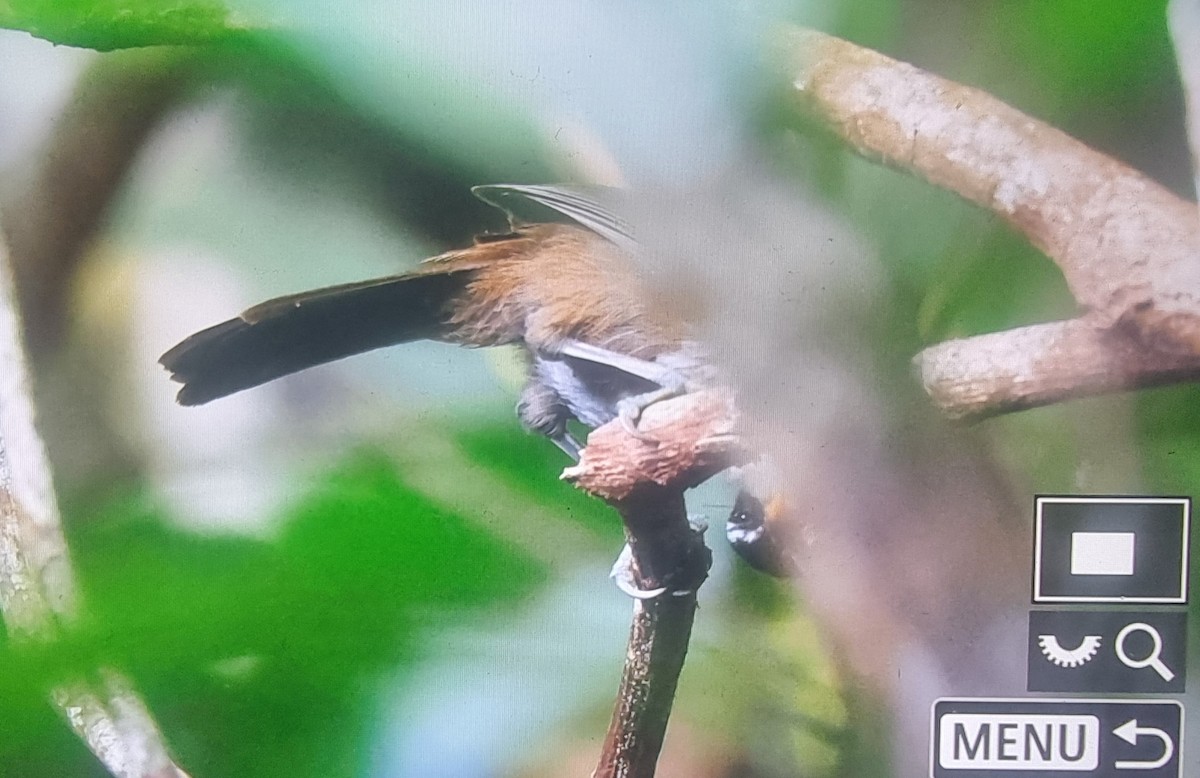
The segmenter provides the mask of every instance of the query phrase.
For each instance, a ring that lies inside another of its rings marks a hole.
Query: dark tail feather
[[[249,310],[241,316],[196,333],[166,352],[159,360],[172,374],[172,379],[183,384],[176,398],[181,405],[199,405],[316,365],[385,346],[443,335],[453,298],[463,290],[471,271],[461,269],[438,273],[420,273],[334,287],[268,301]]]

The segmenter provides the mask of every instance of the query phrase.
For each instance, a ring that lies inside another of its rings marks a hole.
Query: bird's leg
[[[526,427],[546,436],[575,462],[579,463],[582,444],[568,431],[567,424],[572,415],[553,389],[535,378],[531,378],[524,388],[516,409],[518,417]]]
[[[651,440],[649,436],[639,430],[637,426],[643,411],[651,405],[655,403],[685,394],[687,390],[685,386],[673,386],[663,386],[659,389],[618,400],[617,407],[618,418],[626,432],[641,440]]]
[[[556,433],[547,437],[571,459],[573,463],[579,463],[583,446],[572,434],[564,429],[561,433]]]
[[[563,355],[608,366],[658,385],[658,389],[620,399],[617,404],[617,415],[625,430],[630,434],[642,440],[646,437],[636,428],[643,410],[654,403],[687,393],[690,389],[688,382],[679,370],[647,360],[615,352],[605,348],[575,340],[565,340],[557,350]]]

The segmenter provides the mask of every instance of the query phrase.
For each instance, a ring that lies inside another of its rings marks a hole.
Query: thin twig
[[[711,557],[700,536],[689,528],[681,490],[653,488],[635,499],[626,500],[616,506],[624,519],[638,589],[667,588],[666,594],[647,600],[636,599],[624,666],[613,714],[594,778],[648,778],[654,774],[687,651],[697,604],[697,591],[706,576]]]
[[[647,407],[639,424],[639,436],[633,436],[617,421],[593,431],[578,465],[563,472],[567,480],[612,504],[624,519],[634,585],[644,591],[664,589],[660,596],[635,602],[625,665],[610,726],[594,778],[648,778],[654,774],[689,642],[697,601],[696,597],[712,559],[701,534],[689,525],[683,497],[684,491],[747,456],[732,432],[737,415],[727,395],[698,392]]]
[[[13,299],[7,252],[0,241],[0,609],[11,639],[16,643],[50,642],[71,626],[78,613],[78,596],[43,445],[35,428],[33,406],[28,389],[28,377]],[[186,778],[186,774],[172,763],[156,725],[129,682],[112,670],[101,670],[101,682],[69,681],[54,689],[51,696],[75,731],[116,778]]]
[[[1041,354],[1028,359],[1029,333],[1023,330],[965,339],[926,350],[917,357],[924,384],[950,415],[990,414],[1082,396],[1193,378],[1200,367],[1200,226],[1193,204],[1180,199],[1142,174],[981,91],[936,76],[880,54],[816,32],[793,30],[783,37],[795,104],[807,115],[814,116],[861,153],[930,181],[998,214],[1057,264],[1085,314],[1068,328],[1090,344],[1090,349],[1068,351],[1076,361],[1086,354],[1088,362],[1057,363]],[[997,380],[996,365],[1023,363],[1030,369],[1017,382]],[[974,386],[965,406],[954,404],[961,394],[947,384]]]

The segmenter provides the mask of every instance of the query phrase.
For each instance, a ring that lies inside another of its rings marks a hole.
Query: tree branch
[[[7,259],[0,244],[0,607],[10,632],[17,637],[52,637],[60,619],[69,619],[76,613],[76,596],[66,545],[58,526],[57,512],[44,450],[33,426],[33,409],[27,390],[27,378],[20,348],[18,323],[13,307]]]
[[[114,670],[103,670],[98,681],[90,683],[78,681],[59,686],[52,692],[52,699],[62,711],[72,729],[113,775],[119,778],[188,778],[187,774],[172,762],[153,717],[128,680]]]
[[[683,492],[723,469],[748,457],[732,431],[737,417],[729,396],[718,392],[700,392],[653,404],[644,411],[636,438],[615,421],[592,432],[579,464],[564,471],[563,478],[613,505],[624,519],[634,585],[641,590],[666,589],[660,596],[635,602],[625,664],[612,719],[594,778],[646,778],[654,774],[689,641],[697,602],[697,592],[706,577],[712,556],[701,535],[688,524]]]
[[[647,589],[667,588],[667,592],[649,600],[636,599],[622,676],[613,713],[594,778],[649,778],[655,771],[688,646],[697,605],[697,592],[705,577],[712,558],[700,535],[690,530],[681,490],[652,488],[638,497],[616,505],[624,521],[638,588]]]
[[[592,431],[578,465],[563,470],[562,477],[577,487],[616,505],[648,485],[685,489],[692,488],[718,472],[747,459],[749,454],[741,445],[734,431],[737,415],[731,395],[715,390],[687,394],[668,401],[654,403],[645,409],[638,423],[642,438],[632,436],[621,424],[610,423]]]
[[[155,49],[119,53],[100,60],[83,75],[65,112],[59,117],[29,184],[6,206],[0,220],[8,240],[20,307],[24,315],[26,344],[36,365],[43,353],[58,346],[66,328],[67,305],[73,279],[126,176],[153,130],[190,87],[200,59],[193,52],[175,49]]]
[[[937,407],[951,418],[974,419],[1045,405],[1082,396],[1200,379],[1200,358],[1141,350],[1128,338],[1083,319],[1035,325],[966,339],[947,341],[925,349],[917,358],[924,387]]]
[[[34,412],[28,389],[28,376],[20,343],[18,319],[14,307],[7,252],[0,241],[0,610],[13,642],[52,642],[78,615],[78,596],[65,539],[62,533],[46,455],[34,425]],[[186,778],[186,774],[172,763],[157,727],[129,683],[114,671],[102,671],[102,682],[70,681],[53,690],[52,697],[71,725],[110,772],[119,778]]]
[[[1056,262],[1085,314],[1068,329],[1072,337],[1065,344],[1053,328],[1034,331],[1042,351],[1034,360],[1022,351],[1031,344],[1030,328],[957,341],[928,349],[917,357],[925,386],[950,415],[993,414],[1074,397],[1193,378],[1200,363],[1200,228],[1195,207],[1133,169],[1016,110],[984,92],[938,77],[907,64],[814,31],[793,30],[784,37],[796,107],[820,120],[860,153],[928,180],[998,214]],[[1003,365],[1024,365],[1018,389],[988,371]],[[1054,363],[1048,356],[1089,362]]]

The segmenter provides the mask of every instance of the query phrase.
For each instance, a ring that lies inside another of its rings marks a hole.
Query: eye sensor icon
[[[1070,668],[1078,667],[1092,660],[1098,652],[1101,642],[1101,636],[1095,635],[1088,635],[1083,637],[1078,646],[1072,649],[1066,649],[1060,644],[1056,636],[1047,634],[1038,636],[1038,643],[1041,650],[1046,659],[1059,667]]]

